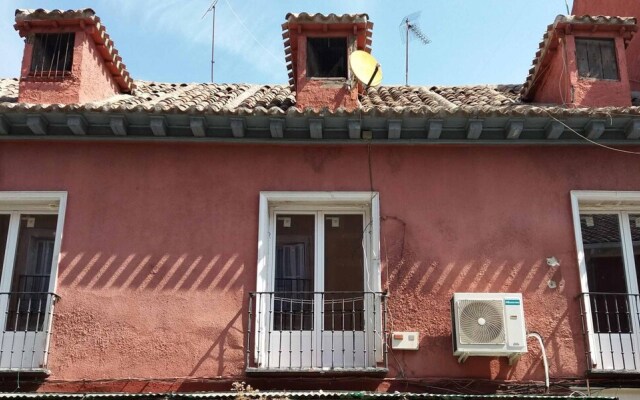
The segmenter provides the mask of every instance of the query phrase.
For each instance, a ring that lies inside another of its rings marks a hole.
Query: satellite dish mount
[[[374,87],[380,85],[382,78],[382,70],[380,65],[374,57],[366,51],[356,50],[349,56],[349,65],[356,79],[363,85],[365,90],[369,87]]]

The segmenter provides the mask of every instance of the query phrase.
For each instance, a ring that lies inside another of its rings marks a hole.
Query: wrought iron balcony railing
[[[48,348],[51,332],[54,304],[58,298],[57,294],[46,292],[5,292],[0,294],[0,324],[2,331],[0,338],[0,372],[19,371],[43,372],[47,370]]]
[[[586,349],[587,370],[595,373],[606,372],[612,373],[640,372],[640,294],[615,293],[592,292],[579,295],[582,320],[582,326]]]
[[[386,294],[378,292],[252,292],[249,296],[246,360],[247,372],[282,372],[292,371],[311,372],[315,371],[352,372],[383,372],[387,370],[387,361]]]

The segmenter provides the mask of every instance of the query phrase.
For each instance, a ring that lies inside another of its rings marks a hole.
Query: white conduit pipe
[[[527,337],[533,337],[537,339],[540,345],[542,356],[544,368],[545,376],[545,385],[548,391],[550,385],[549,384],[549,370],[546,352],[545,349],[543,340],[540,334],[536,332],[532,332],[527,334]]]

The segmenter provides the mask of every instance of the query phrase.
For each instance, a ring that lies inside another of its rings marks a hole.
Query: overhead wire
[[[238,21],[245,29],[257,44],[264,49],[266,53],[278,63],[284,65],[285,63],[281,57],[277,57],[255,36],[248,26],[244,23],[240,17],[233,8],[230,3],[229,0],[225,0],[225,2],[229,8],[231,12]]]
[[[634,155],[640,155],[640,152],[621,149],[603,144],[595,141],[581,134],[571,127],[551,114],[548,110],[543,109],[544,111],[549,117],[563,125],[567,129],[571,132],[588,142],[595,145],[609,150],[616,151],[622,153]]]
[[[563,125],[563,127],[584,140],[592,144],[608,150],[614,151],[626,154],[636,155],[640,155],[640,152],[636,151],[626,150],[606,145],[595,141],[580,133],[553,115],[545,108],[541,107],[542,110],[551,118],[555,121]],[[565,99],[563,93],[562,80],[568,69],[568,61],[566,55],[566,44],[563,39],[562,46],[562,60],[563,58],[562,68],[558,85],[559,95],[562,102],[562,106],[567,107],[570,106]],[[607,112],[611,125],[613,121],[612,113]],[[571,96],[571,103],[573,103],[573,94],[569,93]],[[569,89],[573,90],[571,84]],[[569,8],[567,4],[567,13]],[[539,77],[542,74],[538,74]]]

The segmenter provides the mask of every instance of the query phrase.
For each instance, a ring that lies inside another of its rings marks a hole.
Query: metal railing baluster
[[[263,310],[264,294],[258,293],[255,298],[256,300],[257,322],[256,321],[257,329],[257,334],[255,339],[256,343],[255,342],[256,348],[256,354],[257,366],[259,366],[262,360],[260,358],[262,342],[262,327],[264,323],[263,321],[262,308]]]
[[[600,317],[597,302],[597,296],[592,297],[593,303],[593,319],[596,325],[595,329],[595,333],[598,340],[598,348],[600,355],[600,361],[599,365],[604,367],[604,355],[602,345],[601,334],[600,321]]]
[[[279,306],[278,310],[279,316],[279,333],[278,337],[279,337],[278,359],[278,368],[281,368],[282,356],[282,338],[284,330],[283,319],[283,303],[282,305],[283,300],[280,296],[277,301],[279,301]]]
[[[249,293],[248,317],[247,333],[246,350],[246,366],[249,367],[251,366],[250,361],[251,346],[252,322],[252,317],[253,297],[253,293]]]
[[[620,348],[622,361],[623,370],[626,370],[626,363],[624,355],[624,345],[622,337],[622,328],[620,318],[620,314],[618,302],[618,295],[614,296],[613,295],[615,309],[615,313],[617,325],[618,339],[620,344]]]
[[[6,300],[2,330],[2,337],[0,341],[0,366],[5,364],[1,361],[3,361],[4,349],[4,340],[7,335],[7,328],[9,321],[8,319],[9,315],[10,296],[6,294],[2,294],[1,297],[5,297],[6,295]]]
[[[344,336],[346,328],[345,321],[345,300],[343,296],[341,299],[341,330],[342,352],[342,369],[346,368],[345,353],[345,338]]]
[[[324,345],[323,341],[324,333],[324,325],[325,321],[324,320],[325,316],[324,313],[325,309],[325,305],[324,292],[320,293],[321,304],[320,302],[320,313],[321,311],[320,320],[320,325],[318,328],[320,332],[319,334],[320,338],[320,368],[323,369],[324,367]],[[316,297],[316,295],[314,292],[314,302]]]
[[[273,293],[269,293],[269,297],[268,314],[269,320],[265,323],[267,323],[268,335],[266,346],[267,350],[267,368],[270,368],[271,364],[271,333],[275,324],[275,320],[272,318],[274,317],[272,308],[273,300]]]
[[[289,366],[290,368],[293,360],[292,357],[292,343],[293,337],[292,339],[293,327],[293,300],[294,300],[291,296],[289,299],[289,311],[288,309],[289,317],[288,335],[289,337]]]
[[[299,369],[303,369],[303,331],[304,315],[304,311],[305,303],[304,294],[298,297],[300,297],[300,305],[299,303],[300,314],[299,319],[300,317],[299,340],[299,348],[300,346],[299,353]]]
[[[635,352],[634,339],[635,335],[633,333],[630,338],[631,338],[631,346],[633,365],[633,369],[637,371],[636,350]],[[637,318],[638,302],[637,304],[638,299],[638,295],[631,295],[633,300],[634,306],[635,311],[636,309],[636,316]],[[630,309],[628,309],[628,319],[630,326],[633,326],[633,315]],[[636,323],[640,320],[636,319]],[[635,333],[638,334],[638,332]]]
[[[609,342],[611,356],[613,368],[615,371],[615,361],[613,345],[612,334],[609,307],[608,301],[608,297],[604,295],[604,302],[605,314],[607,326],[607,335]]]
[[[376,360],[377,354],[377,333],[378,335],[377,326],[376,312],[377,308],[376,299],[376,293],[372,294],[372,300],[371,302],[373,314],[373,357],[372,366],[375,367],[377,362]]]
[[[334,339],[334,321],[335,313],[334,308],[335,300],[332,296],[330,299],[331,305],[331,369],[334,369],[335,356]]]

